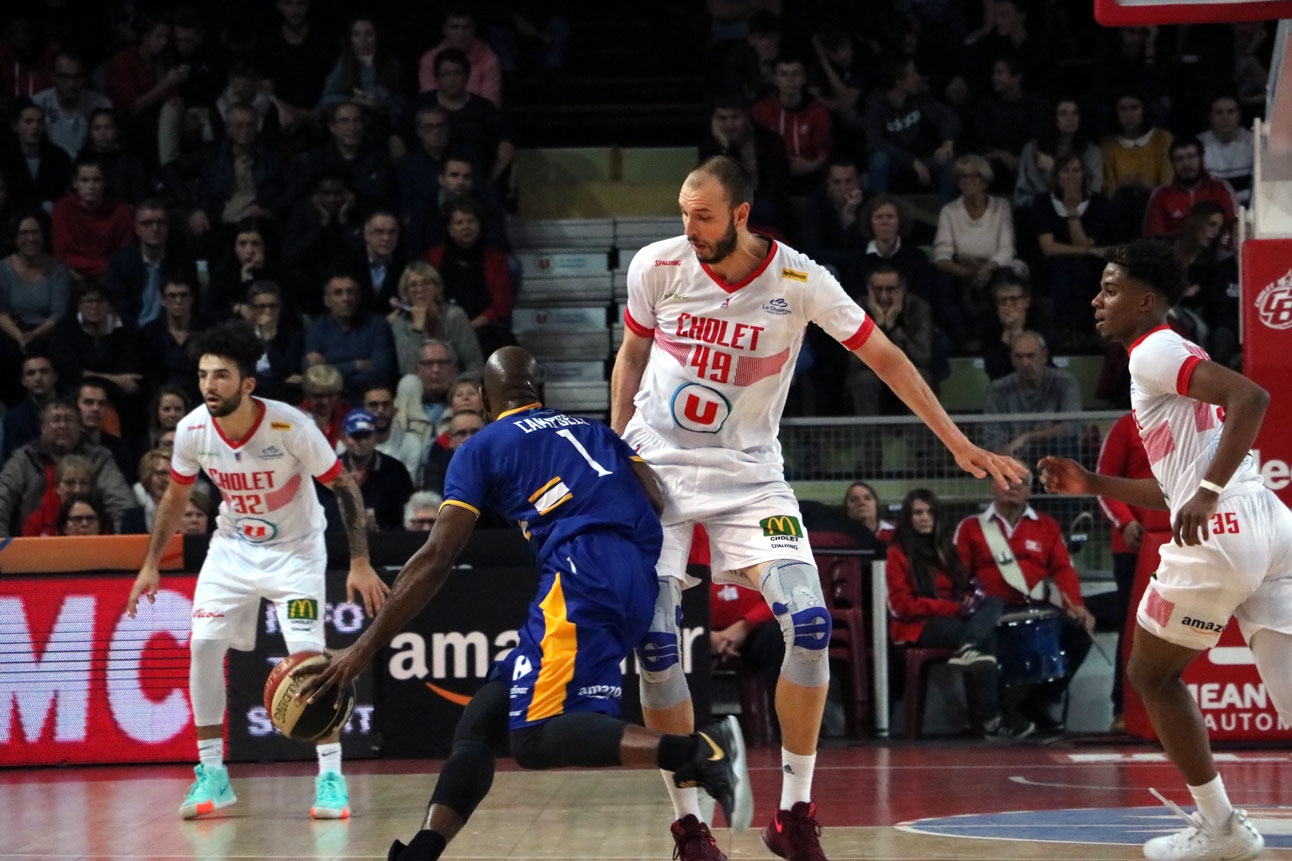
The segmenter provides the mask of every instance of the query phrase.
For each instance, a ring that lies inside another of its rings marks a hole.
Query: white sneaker
[[[976,663],[997,663],[995,656],[987,653],[981,652],[969,645],[962,645],[953,656],[947,659],[948,665],[962,667],[967,667]]]
[[[1176,833],[1154,838],[1146,842],[1143,849],[1147,861],[1248,861],[1257,857],[1264,847],[1264,839],[1249,821],[1244,810],[1234,810],[1223,828],[1206,822],[1199,813],[1188,814],[1155,790],[1149,790],[1176,813],[1189,823],[1188,827]]]

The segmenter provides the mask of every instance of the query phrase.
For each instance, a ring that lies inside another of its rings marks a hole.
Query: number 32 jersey
[[[861,346],[873,331],[873,323],[828,271],[803,254],[772,240],[765,260],[745,281],[734,285],[725,283],[697,258],[687,238],[681,236],[647,245],[636,254],[629,268],[625,326],[639,336],[653,339],[654,346],[634,401],[635,413],[624,436],[631,440],[635,429],[643,425],[675,448],[689,449],[717,447],[738,451],[759,462],[780,464],[779,424],[808,322],[814,322],[851,352]]]
[[[235,443],[227,439],[204,404],[179,421],[175,440],[171,480],[187,485],[195,482],[199,469],[204,469],[221,494],[216,535],[259,545],[272,545],[320,536],[325,528],[325,515],[309,478],[314,477],[327,484],[343,471],[341,462],[310,418],[289,405],[273,400],[254,398],[260,415],[247,436]]]

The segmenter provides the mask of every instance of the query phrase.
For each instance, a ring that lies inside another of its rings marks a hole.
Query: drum
[[[1062,679],[1066,674],[1066,663],[1060,637],[1064,622],[1064,615],[1056,606],[1044,604],[1034,604],[1011,610],[1001,616],[997,626],[997,651],[999,678],[1004,685],[1031,685]]]

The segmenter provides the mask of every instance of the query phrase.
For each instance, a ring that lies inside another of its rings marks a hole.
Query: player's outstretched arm
[[[638,335],[629,329],[625,329],[623,342],[616,356],[611,379],[611,428],[617,433],[622,435],[635,410],[633,400],[638,391],[650,355],[652,340]]]
[[[192,483],[181,483],[172,479],[158,504],[150,539],[144,561],[129,594],[126,611],[129,617],[135,618],[139,599],[145,596],[150,603],[155,602],[155,596],[160,584],[159,564],[165,547],[180,527],[191,493]]]
[[[959,467],[977,478],[991,476],[1000,488],[1026,480],[1027,468],[1013,458],[989,452],[975,445],[950,418],[932,390],[906,355],[879,329],[874,328],[864,344],[852,352],[871,368],[931,430],[954,456]]]
[[[378,576],[370,563],[367,539],[367,525],[361,491],[348,471],[344,470],[327,486],[334,492],[346,531],[349,543],[351,561],[346,583],[347,599],[353,603],[356,593],[361,596],[369,616],[379,611],[390,589]]]
[[[331,659],[327,667],[303,686],[299,696],[311,699],[324,693],[334,685],[342,687],[357,677],[370,662],[380,648],[384,646],[419,612],[423,609],[447,579],[454,561],[465,546],[476,522],[475,512],[458,505],[449,504],[443,507],[425,543],[401,569],[384,605],[361,636],[349,647],[330,653]]]
[[[1048,456],[1039,460],[1037,465],[1042,486],[1049,493],[1067,495],[1092,495],[1116,498],[1133,505],[1150,509],[1167,510],[1168,506],[1156,480],[1152,478],[1134,479],[1091,472],[1072,459]]]

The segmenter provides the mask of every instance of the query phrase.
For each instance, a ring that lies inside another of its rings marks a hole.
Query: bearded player
[[[346,588],[351,601],[359,593],[370,615],[379,609],[388,590],[369,563],[362,494],[310,417],[283,403],[254,397],[256,365],[264,349],[251,327],[241,321],[225,323],[197,335],[193,350],[199,357],[199,386],[205,402],[177,425],[170,483],[160,502],[146,556],[129,596],[126,613],[135,618],[141,596],[153,602],[160,583],[158,564],[164,548],[179,526],[200,468],[222,493],[217,525],[195,587],[190,640],[190,695],[197,732],[199,765],[178,813],[187,820],[236,803],[223,758],[222,732],[227,698],[223,663],[228,649],[248,650],[254,647],[261,598],[273,602],[289,653],[324,650],[325,560],[325,518],[310,479],[314,477],[334,491],[349,540],[351,562]],[[317,745],[319,771],[311,814],[315,819],[338,819],[350,816],[338,732]]]

